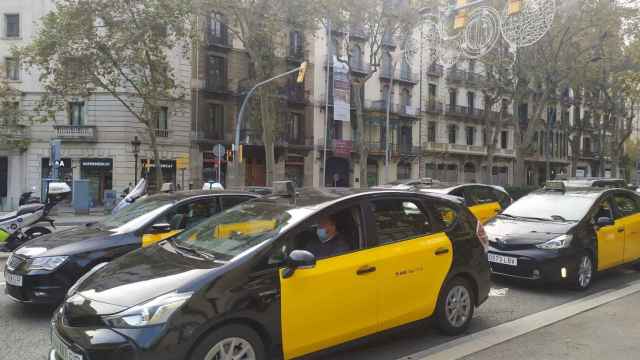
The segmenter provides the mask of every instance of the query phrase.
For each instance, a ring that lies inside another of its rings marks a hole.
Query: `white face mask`
[[[329,237],[327,232],[326,229],[322,228],[323,227],[319,227],[316,229],[316,233],[320,242],[325,243],[329,240]]]

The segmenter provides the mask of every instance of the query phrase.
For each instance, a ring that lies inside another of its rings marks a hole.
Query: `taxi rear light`
[[[476,229],[476,233],[477,237],[479,240],[485,251],[486,253],[488,250],[489,240],[484,228],[480,221],[478,221],[477,224]]]

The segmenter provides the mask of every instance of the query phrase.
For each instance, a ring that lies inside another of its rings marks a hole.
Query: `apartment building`
[[[61,164],[60,171],[62,178],[71,185],[75,179],[89,179],[90,195],[94,206],[101,206],[105,190],[121,191],[151,167],[155,166],[152,162],[153,156],[146,130],[120,103],[107,94],[95,93],[85,98],[65,98],[64,110],[57,113],[53,122],[29,124],[25,118],[23,126],[9,126],[3,123],[3,133],[12,132],[16,137],[26,140],[20,149],[0,145],[0,184],[0,209],[11,209],[16,207],[20,193],[34,189],[39,195],[42,179],[51,175],[50,141],[56,139],[61,141]],[[20,67],[17,59],[11,57],[9,48],[26,44],[32,40],[36,33],[39,19],[54,7],[54,0],[4,0],[0,9],[0,60],[4,64],[5,74],[10,86],[19,92],[15,97],[16,105],[29,114],[44,91],[38,79],[38,69],[25,70]],[[155,133],[158,139],[164,180],[186,186],[191,182],[190,169],[184,169],[184,184],[182,184],[183,174],[176,167],[176,159],[190,154],[191,101],[188,97],[183,104],[169,105],[160,109],[157,116]],[[177,54],[172,54],[172,60],[178,79],[188,88],[191,77],[191,63]],[[134,154],[133,140],[136,136],[141,143],[138,154]],[[134,163],[137,155],[138,166]],[[139,175],[134,174],[137,167]]]

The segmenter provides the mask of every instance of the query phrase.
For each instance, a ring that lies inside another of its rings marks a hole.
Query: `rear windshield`
[[[175,199],[164,197],[151,197],[139,199],[132,204],[109,216],[99,223],[101,228],[110,229],[119,228],[125,225],[129,228],[133,229],[143,225],[170,207],[175,201]]]
[[[507,216],[537,219],[555,221],[579,221],[585,216],[595,201],[595,197],[590,196],[570,195],[556,194],[531,194],[524,197],[515,202],[506,209],[501,215]]]

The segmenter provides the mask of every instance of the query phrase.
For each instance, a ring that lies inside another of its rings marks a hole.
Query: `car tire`
[[[202,339],[195,348],[190,358],[192,360],[211,360],[219,358],[224,359],[232,352],[238,353],[244,351],[246,352],[246,356],[238,359],[243,360],[267,360],[264,342],[258,333],[251,328],[247,326],[236,324],[227,325],[215,330]],[[235,359],[237,357],[227,357]]]
[[[453,336],[463,334],[468,328],[471,320],[473,316],[475,304],[475,295],[472,286],[466,279],[460,277],[456,277],[446,283],[442,290],[437,305],[435,317],[437,328],[444,334]]]
[[[595,265],[593,259],[591,255],[585,252],[580,257],[579,255],[577,264],[576,271],[572,279],[572,289],[579,291],[584,291],[588,289],[592,283],[595,272]]]

